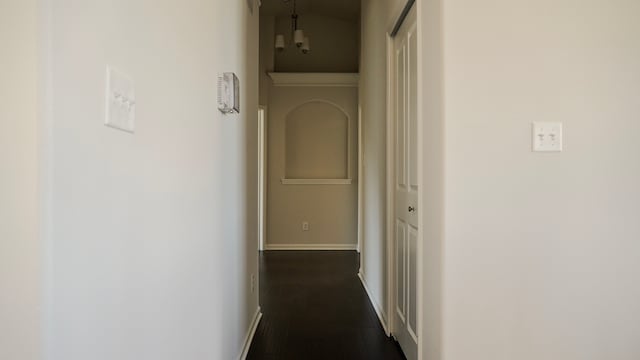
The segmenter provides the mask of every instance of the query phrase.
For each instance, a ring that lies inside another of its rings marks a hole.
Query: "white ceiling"
[[[351,21],[358,21],[360,14],[360,0],[296,0],[297,11],[299,15],[309,14],[313,14],[338,18]],[[262,0],[262,4],[260,10],[261,14],[278,16],[283,15],[290,15],[293,8],[293,0]]]

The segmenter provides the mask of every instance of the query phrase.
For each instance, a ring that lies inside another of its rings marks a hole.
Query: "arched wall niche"
[[[349,171],[350,167],[349,157],[350,149],[350,119],[347,113],[340,107],[328,101],[316,99],[301,104],[289,111],[285,118],[285,179],[312,180],[327,180],[350,179]]]

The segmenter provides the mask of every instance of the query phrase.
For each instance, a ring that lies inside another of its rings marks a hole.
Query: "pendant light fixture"
[[[291,31],[293,43],[304,55],[310,52],[310,45],[309,38],[305,36],[304,31],[298,28],[298,17],[296,5],[296,0],[292,0],[293,3],[293,10],[291,16]],[[278,51],[282,51],[286,48],[285,37],[283,34],[277,34],[275,40],[275,47]],[[289,3],[291,0],[282,0],[286,3]]]

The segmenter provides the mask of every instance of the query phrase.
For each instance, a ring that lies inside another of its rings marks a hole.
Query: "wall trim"
[[[306,250],[329,251],[357,251],[357,244],[266,244],[265,247],[266,250],[277,251],[301,251]]]
[[[280,181],[284,185],[352,185],[352,179],[289,179],[284,178]]]
[[[268,74],[273,82],[273,86],[302,86],[325,87],[359,87],[359,73],[289,73],[269,72]]]
[[[382,308],[377,302],[373,296],[372,293],[367,285],[363,272],[358,272],[358,276],[367,294],[370,301],[373,306],[381,325],[383,328],[387,336],[391,336],[388,325],[387,326],[386,316]]]
[[[247,356],[253,340],[256,331],[259,323],[262,317],[261,308],[258,306],[250,327],[246,335],[244,343],[242,352],[238,358],[240,360],[245,360]]]

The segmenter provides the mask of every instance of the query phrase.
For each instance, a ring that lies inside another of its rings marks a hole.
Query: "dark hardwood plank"
[[[263,316],[255,335],[247,358],[251,360],[324,359],[375,360],[405,359],[396,343],[385,334],[364,289],[357,276],[358,268],[358,254],[354,251],[274,251],[262,253],[260,257],[260,300]]]

